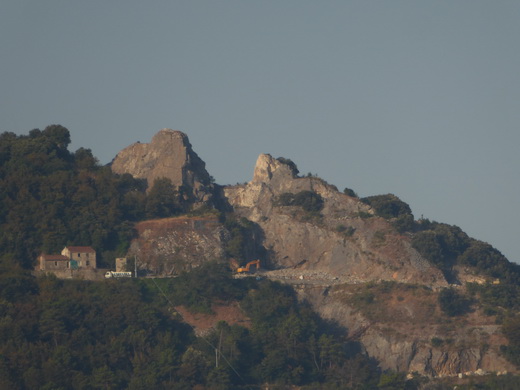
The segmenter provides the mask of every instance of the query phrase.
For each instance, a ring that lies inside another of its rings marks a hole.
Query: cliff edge
[[[337,188],[316,177],[297,177],[293,166],[282,159],[276,159],[267,154],[261,154],[257,160],[252,181],[244,185],[225,187],[225,196],[237,214],[258,224],[264,233],[263,245],[271,256],[269,260],[274,268],[292,268],[297,266],[300,271],[317,270],[330,276],[346,282],[361,282],[384,280],[419,283],[434,287],[446,286],[447,282],[441,272],[427,261],[411,246],[409,238],[398,233],[388,221],[375,215],[372,209],[358,199],[339,192]],[[315,194],[324,201],[320,212],[310,212],[296,205],[285,205],[282,199],[300,194]]]
[[[211,199],[212,189],[211,178],[206,170],[204,161],[194,152],[186,134],[180,131],[169,129],[161,129],[152,139],[150,143],[134,143],[119,152],[112,162],[111,168],[114,173],[121,174],[127,173],[136,178],[147,180],[149,190],[153,185],[154,181],[159,178],[168,178],[176,188],[182,187],[189,189],[189,193],[193,196],[195,202],[207,202]]]

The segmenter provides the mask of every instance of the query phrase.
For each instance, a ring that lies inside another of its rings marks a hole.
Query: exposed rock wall
[[[395,321],[374,322],[366,318],[358,311],[348,305],[328,288],[301,285],[297,290],[301,300],[309,302],[322,317],[332,321],[346,330],[349,340],[360,342],[368,355],[378,361],[382,369],[390,369],[394,371],[416,373],[435,377],[446,376],[455,376],[461,374],[470,375],[480,370],[486,372],[516,372],[516,368],[500,354],[500,346],[507,343],[498,326],[490,318],[484,319],[476,313],[466,319],[469,323],[463,327],[440,323],[433,318],[422,318],[411,309],[404,326],[398,310],[395,311]],[[437,346],[432,346],[432,338],[439,336],[448,340]],[[447,333],[446,327],[453,328]],[[422,305],[419,300],[416,305]]]
[[[295,178],[290,167],[268,155],[262,153],[257,160],[252,181],[246,185],[226,187],[224,191],[229,202],[234,208],[235,212],[257,223],[265,234],[263,245],[271,255],[270,260],[275,267],[293,267],[301,263],[303,269],[317,269],[339,278],[356,278],[363,281],[384,279],[405,282],[423,283],[432,286],[443,286],[448,285],[442,274],[437,268],[433,267],[412,248],[409,239],[398,234],[386,220],[378,217],[364,218],[360,216],[373,215],[372,209],[357,199],[341,193],[334,187],[317,178],[311,177]],[[287,206],[277,206],[277,198],[285,192],[296,193],[301,191],[314,191],[324,199],[324,206],[320,217],[305,214],[299,207]],[[349,229],[354,234],[346,235],[343,229]]]
[[[228,234],[216,218],[196,218],[180,217],[146,221],[136,224],[136,229],[138,236],[132,243],[127,257],[137,256],[138,269],[144,272],[162,276],[173,275],[189,270],[209,261],[218,260],[223,257],[223,246]]]
[[[196,200],[201,201],[206,201],[210,200],[211,188],[210,177],[205,168],[205,164],[193,150],[187,136],[182,132],[169,129],[161,129],[152,139],[150,143],[135,143],[120,151],[113,161],[111,167],[113,172],[119,174],[129,173],[136,178],[145,179],[150,189],[156,178],[169,178],[176,187],[183,186],[191,190]]]
[[[384,280],[426,285],[434,290],[448,285],[440,270],[433,266],[411,247],[410,237],[398,233],[386,219],[375,216],[372,208],[356,198],[341,193],[334,187],[316,177],[296,177],[291,166],[266,154],[258,156],[252,181],[244,185],[222,187],[224,199],[239,217],[244,217],[255,223],[265,263],[276,269],[265,274],[296,286],[301,299],[309,302],[322,317],[335,322],[347,332],[349,340],[360,342],[368,355],[378,360],[383,369],[413,372],[434,376],[453,375],[480,370],[491,371],[515,371],[500,355],[499,346],[506,342],[497,325],[476,315],[467,328],[453,326],[450,335],[446,337],[443,323],[430,324],[431,317],[422,314],[423,322],[419,321],[419,308],[426,302],[395,299],[387,319],[378,322],[370,319],[340,298],[335,289],[347,285],[355,289],[359,283]],[[205,262],[223,258],[225,242],[230,239],[229,232],[214,218],[189,218],[185,217],[141,222],[136,227],[139,236],[133,241],[128,256],[137,255],[139,268],[157,275],[173,275],[200,265]],[[112,167],[116,173],[130,173],[149,182],[158,177],[168,177],[177,186],[189,186],[200,201],[208,198],[209,179],[204,164],[192,150],[184,134],[170,130],[162,130],[147,144],[134,144],[117,155]],[[299,206],[280,205],[279,198],[283,193],[295,194],[301,191],[312,191],[324,198],[323,208],[319,214],[306,212]],[[452,339],[440,346],[432,346],[432,338],[438,335]],[[429,305],[435,308],[436,302],[431,294]]]
[[[257,223],[265,234],[263,244],[271,256],[272,265],[283,270],[285,279],[293,272],[293,280],[283,280],[296,286],[302,300],[307,300],[322,317],[335,322],[346,330],[350,340],[360,342],[368,355],[378,360],[382,368],[433,376],[456,375],[480,370],[489,371],[515,370],[512,366],[500,356],[499,346],[504,343],[498,326],[476,317],[467,329],[453,326],[450,335],[454,340],[433,347],[431,339],[446,332],[441,323],[431,324],[432,317],[420,313],[422,304],[435,305],[435,294],[432,290],[428,304],[409,296],[410,301],[396,302],[385,319],[378,322],[369,320],[334,293],[334,286],[343,283],[352,284],[383,280],[426,285],[434,289],[448,285],[440,270],[433,266],[412,248],[409,237],[399,234],[386,219],[375,216],[372,209],[358,199],[342,194],[334,187],[317,178],[294,176],[290,166],[267,155],[260,155],[256,164],[253,180],[245,185],[225,187],[225,194],[236,213]],[[295,206],[281,206],[277,201],[281,194],[288,192],[295,194],[303,190],[318,193],[325,200],[320,216],[312,215]],[[312,283],[307,277],[315,273],[321,279]],[[324,285],[328,279],[329,286]]]

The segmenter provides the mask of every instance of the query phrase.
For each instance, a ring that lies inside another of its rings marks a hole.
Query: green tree
[[[388,194],[384,195],[379,195],[362,198],[361,201],[373,207],[377,214],[382,217],[388,219],[392,218],[396,218],[403,215],[412,215],[409,205],[402,201],[396,196],[392,194]]]
[[[77,168],[80,169],[93,170],[98,164],[98,159],[94,157],[91,150],[80,147],[74,154],[75,163]]]
[[[456,316],[463,315],[467,313],[471,310],[471,301],[463,295],[459,293],[454,289],[450,288],[445,288],[439,293],[438,300],[441,310],[449,316]]]
[[[344,187],[343,193],[351,197],[358,198],[358,196],[355,191],[347,187],[345,189]]]
[[[406,382],[405,373],[397,372],[389,372],[381,375],[380,382],[379,380],[378,388],[382,390],[406,390]]]
[[[179,199],[179,195],[170,179],[166,178],[159,178],[154,181],[153,185],[148,194],[146,200],[146,214],[148,218],[164,218],[173,216],[181,212],[181,209]]]
[[[61,149],[66,149],[71,141],[70,134],[69,130],[64,127],[60,125],[50,125],[45,128],[41,134],[46,137],[47,137]]]

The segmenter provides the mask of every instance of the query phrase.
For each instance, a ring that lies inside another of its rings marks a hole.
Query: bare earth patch
[[[215,314],[197,313],[193,313],[189,311],[183,306],[174,307],[182,316],[184,320],[195,329],[195,334],[198,336],[202,336],[210,332],[220,321],[224,321],[231,325],[236,324],[247,328],[251,328],[251,321],[240,308],[238,302],[236,302],[229,304],[222,304],[218,303],[212,305],[212,310]]]

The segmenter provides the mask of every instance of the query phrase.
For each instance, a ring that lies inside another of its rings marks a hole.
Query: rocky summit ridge
[[[186,134],[180,131],[169,129],[161,129],[152,139],[150,143],[143,143],[137,142],[120,151],[111,163],[112,172],[119,174],[127,173],[138,179],[145,179],[150,189],[155,180],[161,178],[169,178],[174,186],[188,188],[198,202],[208,202],[211,192],[211,178],[206,170],[204,161],[194,152]]]
[[[136,143],[122,150],[113,161],[112,170],[117,173],[128,173],[149,183],[160,177],[168,177],[177,188],[183,186],[191,189],[198,205],[205,204],[211,208],[218,203],[218,208],[246,226],[249,234],[245,239],[243,257],[233,260],[243,263],[255,259],[261,259],[264,276],[292,284],[302,299],[310,303],[320,315],[345,329],[348,340],[360,342],[367,354],[379,361],[382,368],[423,374],[433,376],[469,374],[473,372],[515,370],[500,354],[500,347],[505,341],[498,325],[477,310],[462,321],[451,319],[439,312],[436,297],[440,289],[450,286],[442,270],[423,257],[412,245],[411,236],[398,231],[389,219],[378,216],[375,209],[352,194],[342,193],[334,186],[317,177],[300,177],[293,162],[284,158],[275,158],[268,154],[261,154],[256,161],[252,180],[245,184],[220,187],[212,185],[204,163],[192,149],[186,134],[164,128],[157,133],[149,144]],[[160,276],[170,276],[216,259],[229,260],[229,243],[234,240],[232,232],[213,215],[193,217],[184,216],[138,223],[137,234],[128,255],[142,259],[139,264],[140,270]],[[471,270],[462,268],[457,270],[459,281],[471,281],[475,276]]]
[[[358,199],[339,192],[337,188],[316,177],[296,177],[290,166],[265,153],[258,157],[252,181],[244,185],[224,187],[225,197],[238,215],[256,223],[264,234],[263,246],[272,254],[271,261],[274,267],[288,268],[297,266],[301,270],[318,270],[340,280],[349,281],[392,280],[402,282],[418,282],[437,287],[446,286],[447,282],[441,272],[422,258],[410,244],[410,239],[399,234],[388,222],[381,218],[362,218],[363,214],[373,215],[373,209]],[[307,213],[296,206],[283,206],[277,201],[284,194],[296,194],[305,191],[316,193],[323,199],[323,206],[318,216]]]

